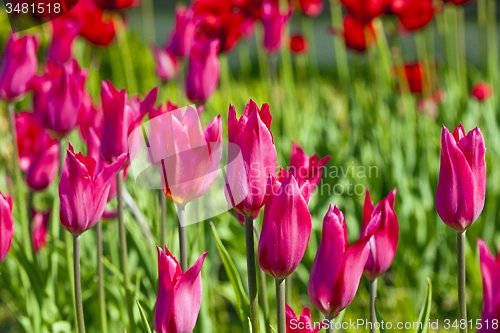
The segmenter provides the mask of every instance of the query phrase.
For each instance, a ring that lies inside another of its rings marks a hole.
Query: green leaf
[[[384,322],[385,324],[385,321],[381,314],[380,313],[377,306],[377,301],[375,300],[374,306],[375,304],[375,309],[377,320],[380,323]],[[380,333],[386,333],[386,331],[381,324],[379,328]]]
[[[276,332],[272,325],[269,325],[272,332],[272,333],[276,333]]]
[[[421,327],[417,327],[416,333],[426,333],[428,328],[427,324],[429,320],[431,310],[432,300],[432,284],[431,280],[427,277],[428,285],[427,283],[426,293],[426,297],[424,303],[422,307],[419,315],[418,322],[421,323]]]
[[[136,298],[137,307],[138,307],[140,314],[146,333],[152,333],[150,326],[147,319],[145,315],[142,307],[138,299]]]
[[[228,252],[224,246],[219,236],[213,223],[211,221],[210,224],[215,242],[220,255],[227,275],[230,282],[233,287],[236,297],[236,305],[239,317],[242,323],[244,322],[246,317],[249,317],[245,313],[248,308],[249,310],[249,301],[247,297],[244,289],[238,272],[235,265]]]

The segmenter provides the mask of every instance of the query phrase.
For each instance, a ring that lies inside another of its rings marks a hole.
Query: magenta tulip
[[[15,100],[24,95],[28,88],[28,83],[36,73],[38,63],[36,53],[38,46],[35,36],[26,35],[20,38],[18,34],[14,33],[10,35],[5,49],[0,67],[0,98],[8,102]]]
[[[263,207],[269,174],[275,175],[277,167],[277,156],[270,128],[272,117],[269,110],[269,105],[263,104],[260,110],[254,101],[250,99],[242,115],[238,121],[234,107],[230,104],[228,120],[228,139],[230,143],[234,143],[240,148],[243,162],[244,165],[229,165],[226,172],[226,179],[228,183],[228,188],[233,189],[239,189],[240,193],[246,195],[243,201],[237,205],[232,205],[237,212],[245,216],[253,216]],[[231,192],[229,195],[231,202],[238,195]]]
[[[44,151],[36,152],[31,165],[27,171],[26,176],[26,182],[32,190],[37,191],[45,190],[55,179],[59,168],[59,144],[50,139],[51,143],[45,145]]]
[[[443,124],[441,143],[441,157],[439,178],[436,196],[436,209],[444,223],[459,232],[467,230],[476,220],[483,210],[485,198],[486,180],[485,146],[483,137],[480,129],[476,127],[466,135],[461,123],[451,134]]]
[[[94,106],[93,101],[90,95],[86,92],[83,97],[82,104],[78,117],[78,122],[80,133],[84,141],[88,143],[89,138],[90,134],[89,133],[91,128],[100,138],[104,121],[104,116],[102,108],[99,106]]]
[[[218,58],[218,51],[220,43],[218,39],[209,39],[202,41],[196,41],[191,50],[185,85],[186,95],[190,101],[199,104],[205,104],[215,91],[219,82],[220,70],[220,66]]]
[[[262,18],[261,18],[264,30],[264,46],[269,53],[273,53],[278,51],[281,49],[283,42],[283,36],[286,26],[286,25],[291,17],[292,12],[293,11],[289,10],[284,14],[280,12],[279,3],[267,0],[263,2],[262,7]]]
[[[76,154],[70,142],[59,185],[60,211],[60,217],[63,227],[73,235],[78,236],[95,225],[103,214],[110,188],[110,183],[112,179],[116,179],[116,175],[123,165],[127,157],[126,153],[121,155],[112,163],[104,168],[98,173],[96,169],[96,162],[91,156],[85,156],[81,153]]]
[[[63,17],[59,17],[51,21],[52,27],[52,40],[49,48],[48,55],[48,60],[57,63],[64,63],[68,61],[72,56],[72,49],[73,43],[75,39],[79,34],[79,28],[77,24],[74,20]]]
[[[77,124],[78,120],[78,116],[82,103],[83,97],[85,93],[84,86],[88,72],[85,69],[81,70],[75,59],[72,61],[64,65],[58,65],[54,63],[49,63],[47,72],[43,77],[38,77],[32,81],[32,88],[34,93],[33,100],[33,104],[35,113],[41,120],[44,126],[54,138],[65,138],[74,128]]]
[[[368,189],[366,189],[366,195],[364,205],[361,232],[362,237],[366,233],[370,225],[371,220],[376,216],[380,214],[380,225],[373,236],[370,242],[370,251],[364,271],[364,275],[368,278],[372,280],[376,279],[387,271],[391,265],[395,255],[398,243],[399,233],[399,226],[397,216],[394,209],[396,190],[395,188],[387,197],[383,199],[374,207]]]
[[[193,11],[191,8],[187,9],[180,6],[176,8],[175,17],[175,25],[174,29],[169,38],[167,49],[170,53],[178,57],[187,57],[190,55],[193,42],[195,38],[196,28],[196,24]]]
[[[10,248],[14,234],[14,223],[12,215],[12,208],[13,206],[11,197],[7,194],[5,197],[0,191],[0,263],[2,263],[7,255]]]
[[[155,308],[154,321],[154,328],[157,333],[189,333],[194,329],[200,309],[202,297],[202,292],[201,269],[207,252],[203,253],[191,268],[183,273],[179,264],[176,259],[165,246],[165,252],[158,246],[158,269],[159,273],[158,286],[158,295]]]
[[[49,227],[50,218],[51,212],[44,213],[38,212],[34,210],[32,212],[32,224],[33,222],[32,230],[32,234],[33,248],[37,253],[46,246]]]
[[[175,78],[179,71],[179,65],[177,60],[174,55],[167,51],[159,48],[155,45],[153,48],[153,53],[155,57],[156,72],[161,81],[166,82],[171,80]]]
[[[290,171],[298,182],[299,187],[303,185],[308,180],[311,186],[311,191],[314,191],[318,185],[321,179],[323,168],[330,159],[332,157],[327,156],[319,160],[319,158],[316,154],[310,157],[306,154],[299,145],[292,141],[292,150],[290,160]]]
[[[329,209],[323,220],[323,229],[321,242],[313,264],[308,287],[308,294],[314,306],[326,316],[330,317],[336,315],[351,303],[357,291],[364,268],[370,253],[369,241],[380,225],[381,214],[373,216],[364,234],[353,244],[349,247],[344,215],[337,207],[330,204]]]
[[[154,87],[141,103],[136,97],[129,102],[125,89],[119,91],[109,82],[103,81],[101,92],[102,106],[104,114],[104,123],[101,136],[101,145],[100,152],[106,162],[111,163],[116,160],[121,154],[128,153],[128,136],[133,129],[140,123],[147,112],[153,107],[157,97],[158,87]]]
[[[481,102],[485,102],[489,100],[492,96],[493,94],[493,90],[492,86],[485,82],[481,81],[476,83],[473,87],[471,94],[477,101]]]
[[[491,253],[487,245],[482,239],[478,239],[477,242],[480,254],[480,265],[483,282],[483,302],[482,317],[481,321],[482,327],[476,331],[479,333],[496,333],[500,332],[500,284],[497,282],[500,281],[500,253],[497,259]]]
[[[290,275],[297,268],[305,253],[309,240],[312,228],[311,215],[307,205],[311,193],[309,184],[307,180],[300,189],[293,175],[281,169],[277,180],[270,174],[266,192],[263,225],[258,247],[258,258],[261,268],[268,274],[276,279],[283,279]]]
[[[287,321],[286,332],[289,333],[318,333],[322,326],[321,324],[313,323],[311,319],[311,311],[309,307],[304,307],[298,319],[296,315],[292,308],[286,303],[286,323]]]

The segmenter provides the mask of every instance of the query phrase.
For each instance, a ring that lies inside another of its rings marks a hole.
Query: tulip
[[[322,326],[312,322],[311,317],[311,311],[309,307],[305,307],[302,311],[299,318],[298,318],[291,307],[286,303],[286,322],[287,320],[286,331],[288,333],[318,333]]]
[[[155,57],[156,71],[158,76],[162,82],[166,82],[172,80],[178,74],[179,70],[179,65],[177,59],[169,52],[165,50],[161,49],[154,45],[153,49],[153,53]]]
[[[300,54],[307,53],[309,46],[307,40],[308,39],[305,39],[303,35],[299,34],[295,34],[295,35],[290,36],[290,49],[293,53]]]
[[[133,7],[137,6],[140,4],[140,0],[94,0],[98,7],[105,10],[122,10]]]
[[[322,12],[323,8],[323,4],[321,0],[299,0],[298,3],[300,10],[306,15],[311,17],[315,17],[319,15]]]
[[[64,63],[68,61],[71,57],[72,53],[72,47],[74,40],[79,34],[79,28],[77,24],[74,20],[63,17],[59,17],[51,21],[52,27],[52,39],[48,53],[48,60],[57,63]]]
[[[50,212],[44,213],[38,212],[34,210],[32,212],[32,221],[33,225],[32,230],[32,238],[34,250],[38,253],[40,250],[46,246],[49,227],[50,217]]]
[[[157,333],[188,333],[194,330],[201,305],[202,295],[201,269],[207,252],[203,253],[195,263],[195,264],[183,273],[179,264],[176,259],[165,246],[165,252],[158,246],[158,269],[159,273],[158,286],[158,295],[155,308],[154,321],[154,328]]]
[[[312,226],[311,217],[307,205],[311,191],[310,183],[306,181],[300,188],[293,175],[282,169],[277,180],[270,174],[266,192],[264,215],[262,230],[258,248],[258,257],[261,268],[269,275],[277,279],[283,279],[290,275],[297,267],[304,255],[309,241]]]
[[[194,19],[194,14],[192,9],[186,9],[185,7],[177,6],[175,13],[175,25],[174,29],[169,38],[167,49],[170,53],[178,57],[184,58],[190,56],[192,46],[195,38],[196,28],[196,23]]]
[[[114,38],[116,33],[114,24],[111,16],[107,14],[100,8],[96,4],[94,0],[79,0],[77,5],[65,15],[72,18],[80,27],[80,35],[93,44],[99,46],[108,46]]]
[[[371,20],[379,16],[383,13],[384,5],[384,0],[341,0],[341,3],[345,6],[348,13],[353,16],[356,20],[365,24],[371,22]]]
[[[283,35],[285,31],[286,25],[291,17],[293,11],[289,10],[284,14],[280,12],[279,3],[277,2],[272,2],[269,0],[265,0],[262,5],[262,16],[261,20],[263,25],[264,35],[263,42],[264,40],[264,46],[269,53],[273,53],[279,51],[282,45]]]
[[[364,52],[368,46],[372,45],[375,42],[376,38],[375,32],[371,22],[365,24],[357,20],[352,16],[348,14],[344,17],[343,26],[344,30],[343,33],[346,46],[351,49],[360,52]],[[370,37],[367,39],[367,35]]]
[[[102,131],[104,120],[104,116],[102,108],[99,105],[98,107],[94,106],[91,96],[85,91],[82,101],[82,103],[78,117],[78,122],[80,133],[84,141],[88,143],[91,129],[100,137]]]
[[[497,259],[491,253],[485,242],[481,239],[477,239],[477,243],[479,248],[480,258],[480,265],[483,282],[483,305],[481,322],[483,326],[476,331],[479,333],[498,333],[500,330],[500,285],[498,282],[500,279],[500,253]],[[492,324],[496,322],[496,325]]]
[[[85,156],[81,153],[75,154],[73,147],[70,143],[62,173],[59,185],[59,196],[61,204],[60,209],[60,217],[63,227],[74,236],[78,236],[95,225],[102,215],[104,211],[110,187],[111,180],[114,179],[126,160],[127,155],[123,154],[118,157],[116,161],[107,166],[100,172],[96,172],[96,162],[91,156]]]
[[[219,45],[220,43],[218,39],[212,40],[208,39],[204,41],[198,41],[193,45],[189,59],[189,64],[186,76],[185,88],[187,98],[195,103],[205,104],[206,102],[216,90],[219,81],[220,71],[219,59],[217,58]]]
[[[102,106],[104,114],[104,122],[101,137],[101,145],[100,152],[106,162],[111,163],[117,159],[121,154],[128,153],[128,135],[142,120],[145,115],[153,106],[157,98],[158,88],[154,87],[141,103],[138,99],[132,99],[129,104],[125,89],[119,91],[109,82],[103,81],[101,91]]]
[[[422,28],[431,22],[434,14],[434,10],[432,0],[392,0],[391,7],[392,11],[396,14],[399,20],[405,29],[410,31],[417,30]]]
[[[28,88],[28,83],[36,73],[37,67],[37,59],[36,52],[38,45],[36,38],[33,36],[26,35],[22,37],[15,33],[12,33],[9,38],[3,55],[0,67],[0,98],[8,102],[15,100],[24,95]]]
[[[425,76],[425,72],[424,65],[418,62],[410,64],[404,64],[404,75],[408,83],[408,87],[411,93],[422,93],[424,90],[427,82]]]
[[[387,197],[383,199],[374,207],[367,188],[363,211],[363,215],[361,231],[361,235],[365,234],[370,225],[370,222],[376,215],[381,214],[380,226],[375,232],[370,242],[371,247],[367,262],[364,270],[364,274],[368,279],[373,280],[384,274],[391,265],[395,255],[399,236],[399,226],[396,214],[394,208],[396,189],[393,190]]]
[[[316,155],[311,156],[311,157],[304,153],[302,149],[299,145],[292,141],[292,150],[290,160],[290,171],[297,181],[300,188],[307,180],[309,182],[311,187],[311,191],[314,191],[318,185],[321,179],[322,174],[322,170],[331,157],[327,156],[323,158],[319,161],[319,157]]]
[[[51,143],[45,146],[44,150],[36,153],[31,165],[26,174],[26,181],[30,188],[35,191],[39,191],[44,190],[54,181],[59,169],[59,146],[57,142],[51,139]]]
[[[155,118],[156,117],[169,112],[175,110],[179,108],[179,106],[173,103],[169,100],[167,100],[165,104],[165,109],[162,104],[161,106],[160,104],[158,108],[152,108],[149,113],[149,118],[150,120]],[[199,113],[198,113],[199,115],[201,114]]]
[[[474,85],[474,86],[472,90],[472,96],[477,100],[480,102],[484,102],[488,100],[489,100],[493,93],[493,89],[492,88],[488,83],[484,82],[479,82]]]
[[[357,291],[364,268],[370,253],[369,241],[380,225],[380,215],[373,216],[364,234],[353,244],[349,247],[344,215],[337,207],[330,204],[329,209],[323,220],[323,229],[322,238],[312,268],[308,288],[308,293],[312,303],[322,313],[329,318],[336,315],[351,303]]]
[[[0,195],[0,263],[2,263],[7,255],[8,251],[9,251],[14,234],[14,227],[12,213],[12,208],[13,206],[11,197],[7,194],[5,197],[1,192]]]
[[[33,101],[35,113],[41,120],[44,126],[54,138],[64,138],[70,133],[77,124],[78,116],[82,103],[83,97],[85,93],[84,86],[87,75],[87,70],[81,70],[75,59],[64,65],[57,65],[49,62],[48,71],[43,77],[39,77],[33,81],[32,86],[34,93]]]
[[[483,210],[485,198],[486,180],[485,146],[483,137],[480,129],[476,127],[466,135],[461,123],[451,134],[443,124],[441,143],[441,151],[440,170],[436,196],[436,209],[443,222],[458,232],[464,232],[475,222]]]

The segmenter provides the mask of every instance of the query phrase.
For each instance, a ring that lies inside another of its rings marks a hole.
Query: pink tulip
[[[399,233],[399,226],[396,213],[394,209],[396,190],[395,188],[387,197],[383,199],[374,207],[367,188],[364,205],[361,231],[361,235],[365,235],[369,228],[371,220],[376,216],[380,214],[380,225],[370,241],[370,251],[364,271],[364,275],[371,280],[375,279],[384,274],[389,268],[395,256],[398,243]]]
[[[491,253],[485,242],[481,239],[477,239],[480,255],[480,265],[483,282],[483,306],[481,322],[482,327],[476,331],[479,333],[496,333],[500,332],[500,285],[498,282],[500,279],[500,255],[496,259]]]
[[[312,227],[311,216],[307,205],[311,193],[309,184],[307,180],[300,189],[294,177],[285,170],[281,169],[277,180],[270,174],[266,193],[263,225],[258,247],[258,257],[261,268],[268,274],[276,279],[283,279],[290,275],[297,268],[305,253],[309,240]]]
[[[321,179],[322,173],[322,169],[330,159],[332,157],[327,156],[319,160],[319,157],[317,155],[309,156],[305,153],[299,145],[292,141],[292,150],[290,160],[290,171],[293,175],[297,181],[299,186],[301,186],[306,182],[304,181],[309,181],[311,187],[311,191],[314,191],[318,185]]]
[[[337,207],[330,204],[329,209],[323,220],[323,228],[322,239],[312,267],[308,288],[308,294],[314,306],[326,316],[334,316],[347,307],[352,301],[357,291],[364,268],[370,253],[370,239],[379,227],[380,221],[380,214],[372,218],[363,236],[349,247],[344,215]]]
[[[322,12],[323,8],[323,4],[321,0],[298,0],[298,2],[300,9],[304,14],[309,16],[311,17],[315,17],[319,15]]]
[[[277,167],[277,156],[270,128],[272,117],[267,104],[263,104],[260,110],[254,101],[250,99],[242,115],[238,121],[234,107],[231,104],[229,108],[228,125],[228,138],[229,142],[235,144],[240,148],[243,162],[244,165],[229,165],[226,172],[226,180],[230,189],[238,189],[245,196],[244,200],[237,205],[232,205],[237,212],[245,216],[252,216],[258,212],[264,204],[264,202],[269,174],[275,175]],[[233,193],[228,193],[229,200],[232,202],[237,195]]]
[[[91,96],[86,91],[83,97],[82,103],[78,117],[78,121],[80,133],[84,141],[88,143],[90,129],[93,129],[100,138],[104,122],[104,116],[102,108],[99,106],[94,106]]]
[[[46,246],[49,227],[50,218],[51,212],[44,213],[38,212],[34,210],[32,212],[32,224],[33,222],[32,231],[32,238],[34,250],[38,253],[40,250]]]
[[[193,10],[191,8],[187,9],[180,6],[176,8],[175,27],[169,38],[167,49],[172,54],[178,57],[187,57],[190,55],[196,31],[196,23],[195,23]]]
[[[466,135],[461,123],[451,134],[443,124],[441,143],[441,153],[440,170],[436,196],[436,209],[444,223],[459,232],[465,231],[474,223],[481,213],[484,207],[486,184],[486,169],[484,140],[480,129],[476,127]]]
[[[169,100],[167,100],[165,104],[165,108],[161,103],[158,107],[159,108],[152,108],[149,113],[149,118],[150,120],[155,118],[156,117],[169,112],[175,110],[179,108],[179,106],[173,103]]]
[[[32,83],[32,88],[34,92],[33,102],[35,114],[40,118],[44,126],[51,134],[54,138],[62,138],[67,136],[77,124],[79,111],[81,107],[83,97],[85,93],[84,86],[87,75],[87,70],[81,70],[75,59],[67,64],[59,65],[49,62],[47,73],[42,77],[37,77]]]
[[[490,98],[493,94],[493,88],[488,83],[480,81],[480,82],[476,83],[473,88],[471,93],[473,97],[477,100],[481,102],[484,102],[490,99]]]
[[[177,60],[174,55],[167,51],[159,48],[155,45],[153,48],[153,53],[155,57],[156,70],[157,74],[161,81],[166,82],[171,80],[176,77],[179,71],[179,65]]]
[[[189,333],[194,329],[200,309],[202,297],[202,292],[201,269],[207,252],[203,253],[193,266],[183,273],[179,264],[176,259],[165,246],[165,252],[158,246],[158,269],[159,273],[158,286],[158,295],[155,308],[154,321],[154,328],[157,333]]]
[[[36,152],[31,165],[27,171],[26,176],[26,182],[32,190],[37,191],[45,190],[55,179],[59,168],[59,147],[58,143],[48,138],[45,139],[52,141],[47,146],[46,144],[44,150]]]
[[[157,97],[158,87],[154,87],[141,103],[136,97],[129,102],[125,89],[119,91],[109,82],[103,81],[101,92],[102,106],[104,113],[104,123],[101,136],[101,145],[100,152],[106,162],[111,163],[117,159],[121,154],[128,153],[128,136],[133,129],[138,126],[147,112],[153,107]]]
[[[38,63],[36,53],[38,45],[35,37],[27,35],[20,37],[16,32],[10,35],[5,49],[0,67],[0,98],[8,102],[15,100],[24,95],[28,88],[28,83],[36,73]]]
[[[71,19],[64,17],[59,17],[51,21],[52,27],[52,39],[48,53],[48,60],[57,63],[65,63],[71,58],[72,54],[72,49],[73,43],[75,39],[79,34],[79,27],[75,21]]]
[[[70,142],[59,185],[60,211],[60,217],[63,227],[73,235],[78,236],[95,225],[103,214],[109,193],[111,180],[116,178],[116,175],[123,165],[128,155],[123,154],[118,157],[116,161],[107,166],[100,172],[96,172],[96,162],[91,156],[85,156],[81,153],[76,154]]]
[[[185,85],[186,95],[190,101],[199,104],[205,104],[215,91],[219,82],[220,70],[220,66],[218,58],[218,52],[220,41],[217,39],[212,40],[208,39],[203,41],[196,41],[191,50]]]
[[[311,317],[311,311],[309,307],[304,307],[298,319],[296,315],[291,307],[286,303],[286,322],[287,320],[286,331],[288,333],[318,333],[322,326],[312,322]]]
[[[263,1],[262,8],[262,18],[261,18],[264,30],[264,45],[266,49],[269,53],[273,53],[278,51],[281,49],[283,41],[283,36],[286,26],[286,25],[291,17],[292,11],[288,10],[285,14],[280,13],[279,2]]]
[[[0,263],[2,263],[7,255],[8,251],[9,251],[14,234],[14,227],[12,213],[12,209],[13,205],[12,203],[12,199],[8,193],[5,197],[0,191]]]

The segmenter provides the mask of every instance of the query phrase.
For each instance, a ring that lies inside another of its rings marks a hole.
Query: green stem
[[[80,236],[73,235],[73,251],[74,273],[74,284],[75,300],[75,304],[77,316],[76,315],[77,320],[78,332],[81,333],[85,333],[85,329],[83,307],[82,301],[81,286],[80,263]]]
[[[220,70],[220,78],[222,91],[223,91],[226,97],[231,96],[231,84],[230,73],[230,69],[227,57],[225,54],[221,54],[220,56],[219,54]]]
[[[249,78],[251,73],[251,64],[250,53],[248,43],[248,41],[242,41],[238,47],[238,52],[240,67],[240,71],[241,75],[245,78]]]
[[[462,232],[457,232],[457,259],[458,281],[458,302],[459,324],[463,322],[467,323],[466,298],[466,280],[465,257],[465,253],[466,231]],[[460,333],[467,333],[467,324],[464,329],[461,325],[459,325],[460,329],[459,328]]]
[[[162,192],[164,191],[160,191],[160,203],[161,207],[160,226],[160,235],[159,239],[160,241],[160,245],[163,247],[165,244],[166,221],[167,219],[167,202],[166,195]]]
[[[270,320],[269,316],[270,316],[269,304],[267,294],[266,274],[259,266],[258,273],[258,277],[259,291],[260,297],[262,301],[262,306],[264,318],[265,328],[266,326],[266,332],[271,333]],[[253,226],[254,230],[255,238],[256,243],[259,243],[260,237],[260,233],[259,228],[255,220]]]
[[[309,16],[303,15],[301,20],[302,28],[306,35],[309,43],[309,49],[307,57],[308,63],[309,68],[313,78],[317,78],[320,76],[318,66],[315,43],[313,19]]]
[[[370,322],[372,325],[370,328],[370,333],[375,333],[378,331],[375,327],[377,321],[375,309],[375,300],[377,296],[377,279],[372,279],[374,280],[369,280],[369,284],[370,302]]]
[[[78,312],[76,298],[75,284],[74,275],[72,271],[75,265],[72,250],[72,235],[68,232],[64,232],[64,238],[65,254],[67,274],[71,287],[72,291],[71,295],[72,295],[73,313],[77,320]]]
[[[278,329],[277,333],[286,333],[286,309],[285,304],[286,290],[285,286],[286,284],[285,279],[275,279],[276,291],[276,300]]]
[[[347,55],[344,39],[342,36],[334,36],[334,44],[336,63],[339,78],[343,84],[348,83],[350,79],[349,69]],[[339,0],[330,0],[332,27],[341,31],[343,30],[343,21],[342,8]]]
[[[97,261],[98,293],[99,311],[100,333],[108,333],[107,321],[106,308],[104,280],[104,273],[102,260],[103,252],[102,227],[102,221],[100,220],[97,224],[96,231],[97,253]]]
[[[256,274],[254,241],[253,224],[253,216],[245,216],[245,229],[246,251],[248,282],[249,292],[250,310],[252,333],[260,333],[259,307],[258,300],[257,286],[256,279]]]
[[[127,92],[131,95],[138,92],[133,63],[130,55],[130,51],[127,39],[126,31],[124,25],[122,18],[117,16],[115,20],[115,24],[117,33],[117,37],[118,45],[122,59],[125,79],[127,86]]]
[[[180,263],[182,271],[186,272],[188,268],[187,245],[186,233],[185,226],[185,206],[181,205],[177,205],[178,223],[179,243],[180,259]]]
[[[155,42],[156,38],[155,33],[154,7],[153,0],[142,0],[142,19],[143,27],[144,41],[148,42]]]
[[[130,292],[130,284],[128,268],[128,255],[125,224],[123,214],[123,169],[117,175],[117,185],[118,217],[119,235],[120,251],[121,267],[123,276],[123,280],[125,292],[125,299],[129,320],[130,332],[135,333],[135,323],[133,315],[133,299]]]
[[[487,71],[490,81],[498,87],[499,58],[498,51],[497,29],[496,14],[496,0],[488,0],[487,4],[488,8],[487,11],[488,15],[487,24],[487,57]]]
[[[326,329],[325,330],[326,333],[334,333],[335,331],[335,317],[333,316],[326,316],[326,318],[328,321],[328,328]]]
[[[466,98],[468,97],[467,80],[467,69],[466,56],[465,33],[465,25],[464,10],[463,6],[455,6],[456,10],[456,42],[457,70],[460,86],[462,91],[462,95]]]
[[[286,301],[289,305],[291,303],[292,299],[292,286],[293,282],[292,280],[293,272],[292,274],[287,277],[286,277],[285,281],[286,285]]]

